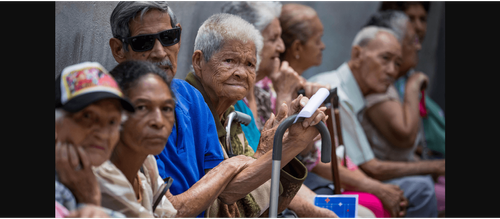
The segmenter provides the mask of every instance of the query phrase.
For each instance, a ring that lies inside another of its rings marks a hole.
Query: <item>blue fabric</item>
[[[55,173],[55,201],[59,202],[63,206],[70,211],[75,210],[76,210],[77,206],[76,198],[74,196],[70,190],[59,181],[58,176],[56,171]]]
[[[254,151],[256,151],[259,143],[260,138],[260,134],[261,134],[256,125],[256,122],[253,116],[252,112],[243,100],[239,100],[234,106],[235,110],[250,115],[252,120],[248,126],[244,125],[241,125],[242,129],[249,144]]]
[[[174,195],[182,194],[205,175],[205,170],[213,168],[224,160],[222,149],[219,142],[216,127],[210,110],[206,104],[203,97],[199,91],[185,81],[178,79],[173,79],[171,86],[176,98],[175,116],[176,121],[164,149],[160,154],[155,156],[157,162],[159,173],[162,178],[170,177],[174,180],[170,188],[170,192]],[[203,212],[197,217],[203,217],[205,212]]]

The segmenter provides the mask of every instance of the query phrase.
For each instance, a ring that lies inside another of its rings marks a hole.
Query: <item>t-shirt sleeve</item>
[[[370,146],[364,131],[356,117],[347,109],[345,103],[341,101],[340,108],[340,117],[342,128],[342,135],[347,154],[352,160],[355,165],[360,165],[374,158],[374,154]]]
[[[383,93],[371,94],[365,97],[366,103],[366,108],[369,108],[374,105],[378,103],[390,100],[399,101],[399,96],[394,86],[392,85],[388,88],[387,92]]]
[[[204,106],[205,109],[207,129],[206,144],[205,150],[204,169],[211,169],[218,165],[218,164],[224,160],[222,149],[219,142],[218,135],[213,117],[207,105]]]

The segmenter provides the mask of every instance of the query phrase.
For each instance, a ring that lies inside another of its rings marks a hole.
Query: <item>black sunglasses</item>
[[[142,52],[151,50],[154,46],[156,38],[160,41],[163,46],[171,46],[177,44],[180,40],[181,30],[178,26],[155,34],[142,35],[131,37],[119,37],[123,43],[127,43],[131,45],[132,50],[136,52]]]

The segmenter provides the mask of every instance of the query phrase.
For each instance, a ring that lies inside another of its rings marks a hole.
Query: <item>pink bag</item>
[[[420,110],[420,113],[421,117],[426,118],[427,116],[427,110],[425,104],[425,94],[423,89],[421,92],[421,98],[419,106]]]
[[[62,218],[66,217],[69,213],[69,212],[64,206],[60,204],[56,201],[55,204],[55,218]]]

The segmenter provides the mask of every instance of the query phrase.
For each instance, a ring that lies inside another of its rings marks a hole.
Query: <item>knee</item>
[[[415,176],[417,177],[412,177],[412,179],[408,182],[411,182],[411,187],[415,188],[415,190],[412,195],[423,197],[426,197],[427,199],[431,198],[435,198],[435,191],[434,184],[431,177],[427,176]]]

